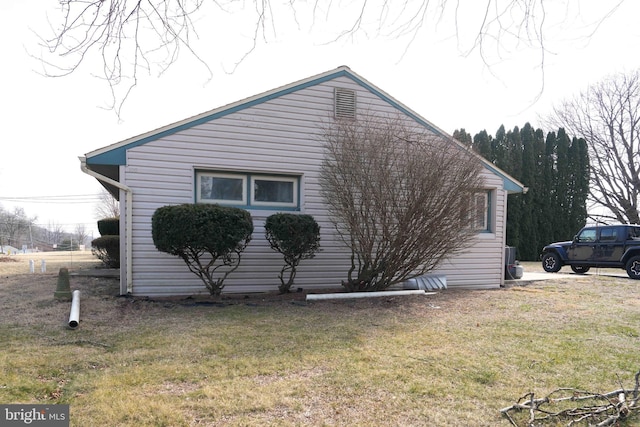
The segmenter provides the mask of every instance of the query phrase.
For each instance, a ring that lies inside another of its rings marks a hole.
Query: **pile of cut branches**
[[[623,388],[602,394],[590,392],[573,388],[558,388],[542,398],[536,398],[533,392],[527,393],[511,406],[501,409],[501,413],[516,427],[530,427],[539,426],[546,422],[568,421],[567,426],[574,426],[580,423],[584,425],[599,427],[618,425],[634,415],[640,414],[640,370],[635,375],[635,387],[631,390]]]

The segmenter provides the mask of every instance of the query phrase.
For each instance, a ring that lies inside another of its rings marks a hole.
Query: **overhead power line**
[[[80,195],[57,195],[35,196],[0,196],[0,201],[23,203],[57,203],[72,204],[95,203],[102,201],[100,195],[96,194],[84,194]]]

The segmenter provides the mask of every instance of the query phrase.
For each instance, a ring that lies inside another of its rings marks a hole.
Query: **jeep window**
[[[633,228],[629,228],[629,231],[628,240],[640,240],[640,228],[636,227],[631,227]]]
[[[576,238],[576,242],[595,242],[596,238],[596,229],[584,229]]]
[[[613,242],[617,240],[617,233],[618,229],[616,228],[604,228],[606,229],[601,229],[600,236],[600,241],[605,242]]]

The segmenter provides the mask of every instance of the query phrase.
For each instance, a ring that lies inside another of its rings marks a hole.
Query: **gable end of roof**
[[[412,110],[352,71],[346,66],[342,66],[333,70],[245,99],[166,126],[97,150],[86,154],[86,164],[91,165],[108,165],[113,166],[126,164],[126,150],[136,147],[158,139],[257,105],[282,96],[341,77],[347,77],[356,83],[436,134],[457,143],[451,136],[428,121]],[[503,179],[504,189],[511,193],[516,193],[526,191],[526,187],[505,173],[494,167],[483,159],[483,163],[486,168]]]

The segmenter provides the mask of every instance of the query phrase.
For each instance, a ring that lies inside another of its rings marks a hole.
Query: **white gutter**
[[[126,267],[126,285],[127,293],[129,294],[133,293],[132,273],[132,189],[129,187],[119,182],[98,173],[88,168],[86,162],[86,157],[82,156],[79,159],[81,163],[81,170],[85,173],[101,181],[112,185],[122,190],[126,193],[126,200],[125,209],[126,213],[125,218],[125,245]]]

